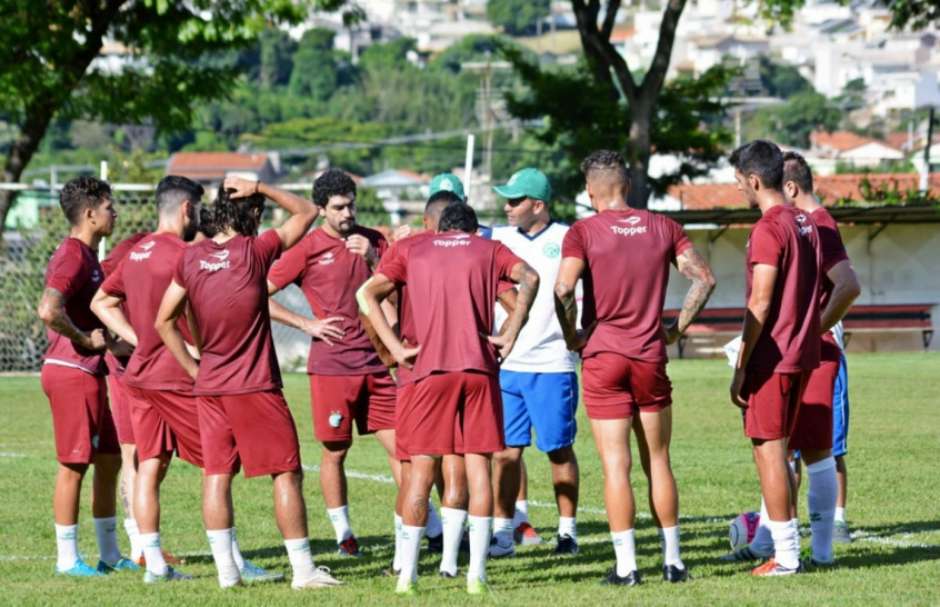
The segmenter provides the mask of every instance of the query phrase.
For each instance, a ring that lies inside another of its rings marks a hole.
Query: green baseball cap
[[[448,191],[453,193],[465,202],[466,198],[463,185],[460,179],[452,173],[448,172],[444,172],[434,176],[430,182],[428,199],[441,191]]]
[[[505,185],[495,186],[494,191],[499,195],[508,199],[527,197],[547,202],[551,200],[551,186],[546,175],[537,169],[529,167],[515,172]]]

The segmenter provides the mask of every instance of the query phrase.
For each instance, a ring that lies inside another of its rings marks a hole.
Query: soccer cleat
[[[167,582],[186,581],[193,580],[192,576],[177,571],[170,566],[168,566],[165,574],[156,574],[146,569],[143,580],[145,584],[153,584]]]
[[[439,575],[441,578],[448,579],[454,579],[457,577],[457,573],[456,569],[453,573],[445,570],[439,570]]]
[[[624,576],[618,576],[616,566],[613,566],[605,578],[601,583],[603,585],[634,586],[641,584],[641,577],[639,571],[635,570]]]
[[[184,564],[185,560],[175,556],[169,552],[163,549],[162,554],[166,563],[173,566]],[[136,562],[139,566],[144,567],[146,566],[146,560],[143,552],[136,560]]]
[[[315,568],[313,576],[307,580],[301,581],[296,580],[292,581],[291,587],[296,590],[330,587],[343,585],[343,583],[332,576],[329,568],[324,566],[319,566]]]
[[[467,593],[471,595],[482,595],[488,593],[488,586],[486,581],[478,578],[474,579],[469,579],[467,582]]]
[[[748,545],[744,547],[721,556],[718,560],[726,562],[747,562],[769,558],[770,555],[761,555],[752,550]]]
[[[691,578],[687,568],[680,568],[673,565],[663,565],[663,580],[672,583],[679,583],[687,581]]]
[[[415,596],[417,593],[416,583],[412,581],[404,582],[403,583],[400,579],[396,586],[395,594],[399,595],[408,596]]]
[[[80,557],[72,567],[66,570],[60,570],[57,566],[55,570],[55,574],[73,577],[101,577],[105,575],[104,573],[88,565]]]
[[[810,567],[814,569],[827,569],[831,568],[835,566],[835,559],[827,561],[818,560],[812,557],[807,560],[802,562]]]
[[[511,537],[505,536],[494,536],[491,540],[488,553],[490,558],[501,558],[514,556],[515,552],[515,545]]]
[[[579,547],[576,539],[567,534],[557,536],[556,541],[556,546],[554,552],[557,555],[576,555],[579,551]]]
[[[108,574],[123,571],[138,571],[142,568],[128,558],[121,557],[117,562],[111,565],[101,560],[98,561],[97,570],[103,574]]]
[[[534,528],[528,521],[524,521],[516,527],[513,534],[515,543],[525,546],[532,545],[537,545],[542,543],[542,539],[538,534]]]
[[[337,551],[340,556],[359,558],[363,556],[359,548],[358,542],[354,535],[338,543],[338,549]]]
[[[848,544],[852,542],[852,539],[848,525],[846,521],[834,521],[832,542],[839,544]]]
[[[433,553],[438,554],[443,552],[443,533],[433,537],[427,535],[427,549],[429,553]]]
[[[783,566],[777,563],[774,558],[770,558],[764,563],[753,569],[750,573],[754,576],[763,577],[792,575],[803,572],[802,562],[795,568],[791,569]]]
[[[263,568],[252,563],[246,559],[243,566],[240,570],[240,575],[243,581],[248,584],[260,583],[279,582],[284,580],[284,574],[277,572],[270,572]]]

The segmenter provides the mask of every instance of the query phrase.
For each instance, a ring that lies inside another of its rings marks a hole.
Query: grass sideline
[[[741,511],[756,509],[759,500],[755,473],[738,415],[726,398],[730,371],[722,361],[675,361],[670,364],[676,407],[673,459],[681,496],[683,555],[695,578],[690,584],[671,586],[661,581],[658,539],[648,517],[643,475],[635,463],[633,476],[638,502],[638,560],[646,582],[636,589],[603,588],[597,584],[614,560],[603,509],[601,474],[589,428],[581,411],[578,443],[582,484],[579,526],[582,554],[567,560],[552,556],[552,542],[519,551],[514,559],[489,562],[492,595],[478,599],[464,594],[464,579],[444,580],[436,576],[437,560],[426,555],[421,564],[420,596],[412,600],[393,596],[394,580],[377,575],[390,561],[393,486],[378,479],[350,478],[351,518],[367,557],[357,561],[338,558],[314,472],[308,473],[305,485],[313,546],[318,564],[329,566],[347,584],[344,588],[296,593],[285,584],[220,591],[200,519],[199,472],[186,463],[175,462],[163,487],[163,544],[175,553],[190,555],[181,569],[196,576],[194,582],[146,587],[136,574],[122,574],[103,579],[75,580],[54,577],[54,535],[51,517],[51,491],[55,467],[50,416],[37,376],[0,378],[3,413],[0,440],[0,603],[11,605],[233,605],[326,602],[332,605],[403,604],[585,605],[628,601],[646,604],[764,604],[773,597],[794,604],[937,604],[940,600],[936,579],[940,557],[940,484],[936,481],[940,427],[936,417],[940,394],[940,356],[934,353],[852,355],[849,361],[852,412],[849,459],[849,520],[859,538],[849,546],[837,546],[838,568],[784,579],[752,579],[743,565],[718,563],[715,558],[727,550],[727,521]],[[238,479],[235,484],[236,518],[243,552],[258,564],[289,573],[288,562],[273,521],[270,479]],[[531,519],[547,540],[556,524],[546,458],[534,450],[527,456],[530,481]],[[307,379],[302,374],[286,377],[286,394],[297,420],[305,466],[319,462],[318,448],[312,437]],[[365,438],[353,446],[347,469],[381,477],[389,475],[381,450],[375,439]],[[90,478],[83,494],[80,533],[81,549],[93,565],[97,557],[89,507]],[[800,504],[805,524],[805,490]]]

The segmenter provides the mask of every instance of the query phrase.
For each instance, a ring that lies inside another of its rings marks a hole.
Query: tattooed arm
[[[519,262],[514,265],[510,273],[510,279],[518,284],[518,292],[515,299],[515,306],[503,326],[500,335],[488,337],[490,343],[498,347],[501,360],[507,358],[513,348],[519,333],[527,321],[529,312],[539,289],[539,276],[533,268],[524,262]]]
[[[565,257],[561,263],[554,288],[556,314],[559,320],[567,347],[571,351],[580,351],[586,343],[587,336],[577,328],[577,314],[576,285],[586,267],[583,259],[572,257]]]
[[[677,257],[676,264],[679,271],[692,282],[685,299],[677,321],[666,327],[666,342],[672,344],[682,336],[704,307],[715,287],[716,282],[709,265],[698,253],[694,247],[690,247]]]
[[[106,345],[105,335],[103,329],[96,329],[87,333],[78,328],[67,315],[65,308],[65,299],[61,292],[48,286],[43,292],[37,311],[38,316],[48,328],[64,336],[79,346],[89,350],[99,351],[105,349]]]

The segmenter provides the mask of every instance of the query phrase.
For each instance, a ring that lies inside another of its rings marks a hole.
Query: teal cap
[[[551,186],[546,175],[537,169],[529,167],[515,172],[506,184],[494,187],[494,191],[499,195],[508,199],[527,197],[548,203],[551,198]]]
[[[437,174],[433,177],[430,183],[428,199],[441,191],[445,191],[452,192],[462,200],[466,202],[466,197],[463,185],[460,179],[452,173],[447,172]]]

